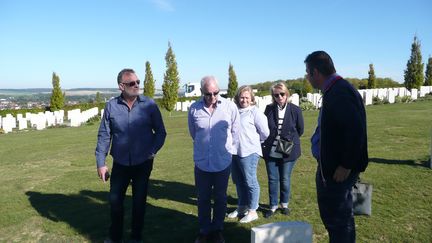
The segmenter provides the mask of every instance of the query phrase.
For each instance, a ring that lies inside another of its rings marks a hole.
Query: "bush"
[[[402,98],[402,103],[408,103],[412,102],[412,98],[409,96],[405,96],[403,97]]]
[[[300,99],[300,102],[299,107],[300,107],[302,111],[313,110],[317,109],[316,108],[313,104],[313,103],[309,101],[305,98],[304,97]]]
[[[373,103],[372,101],[373,105],[379,105],[384,104],[384,101],[380,99],[378,98],[380,97],[373,97]]]
[[[89,119],[86,123],[86,125],[92,125],[96,123],[99,123],[101,121],[101,117],[98,115],[95,116]]]

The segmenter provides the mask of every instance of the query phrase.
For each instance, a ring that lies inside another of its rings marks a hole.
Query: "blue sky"
[[[432,53],[432,0],[364,0],[360,1],[338,0],[271,1],[197,0],[84,0],[65,1],[51,0],[26,1],[20,0],[0,0],[0,88],[52,88],[51,77],[53,71],[60,76],[61,88],[100,87],[116,87],[116,75],[124,67],[134,68],[142,81],[145,75],[145,62],[150,61],[157,88],[161,87],[166,66],[164,58],[170,41],[176,56],[181,82],[197,82],[205,75],[214,75],[219,79],[221,88],[227,86],[229,62],[233,64],[240,84],[252,84],[270,80],[298,78],[305,74],[304,60],[307,54],[316,50],[325,50],[332,56],[338,73],[346,77],[367,78],[369,65],[373,63],[377,77],[389,77],[402,82],[414,35],[420,38],[424,63]]]

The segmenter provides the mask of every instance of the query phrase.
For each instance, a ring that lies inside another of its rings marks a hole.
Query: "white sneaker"
[[[232,219],[236,218],[240,216],[243,216],[248,214],[248,210],[243,210],[245,211],[239,210],[237,207],[237,209],[227,215],[228,218]]]
[[[255,211],[255,213],[249,213],[245,216],[238,222],[242,223],[249,223],[253,221],[258,219],[258,215]]]

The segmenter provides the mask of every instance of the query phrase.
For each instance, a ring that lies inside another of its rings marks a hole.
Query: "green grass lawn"
[[[107,201],[109,186],[97,179],[94,154],[98,124],[73,128],[61,128],[13,133],[0,135],[0,242],[101,242],[106,236],[109,223],[109,208]],[[372,217],[356,216],[357,242],[432,242],[432,170],[427,168],[430,150],[432,121],[432,101],[424,101],[415,103],[372,106],[367,107],[370,164],[362,179],[374,185]],[[173,113],[173,117],[163,114],[168,134],[165,145],[156,158],[150,185],[144,234],[147,242],[193,242],[198,230],[196,199],[194,187],[192,152],[192,142],[187,130],[187,113]],[[306,221],[313,226],[314,242],[328,242],[328,237],[319,217],[316,199],[314,178],[316,163],[311,156],[309,139],[316,125],[317,111],[304,112],[305,124],[305,133],[302,139],[303,154],[293,171],[291,206],[292,212],[290,216],[277,215],[270,220],[264,219],[259,211],[260,219],[244,226],[233,220],[225,220],[225,234],[227,242],[250,242],[250,227],[277,221]],[[258,172],[261,189],[260,203],[265,208],[268,203],[268,191],[265,166],[261,159]],[[235,187],[230,179],[228,191],[229,211],[236,207]],[[126,203],[126,229],[129,229],[130,215],[130,189]]]

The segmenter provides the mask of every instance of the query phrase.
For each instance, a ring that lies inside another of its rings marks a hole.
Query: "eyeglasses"
[[[215,92],[211,93],[212,92],[208,93],[204,93],[204,96],[208,97],[215,96],[216,97],[219,93],[219,91]]]
[[[278,98],[280,95],[280,97],[284,97],[285,95],[286,94],[282,92],[280,93],[276,93],[272,95],[276,98]]]
[[[139,85],[140,84],[140,80],[135,80],[137,81],[133,81],[126,83],[121,83],[127,86],[132,87],[136,85]]]

